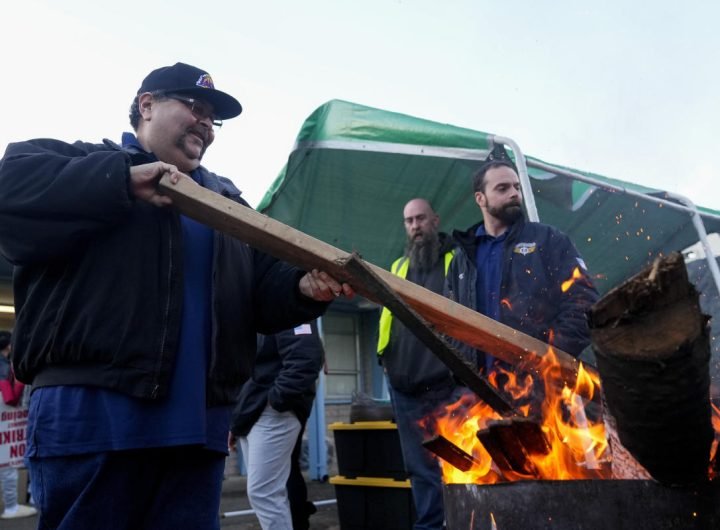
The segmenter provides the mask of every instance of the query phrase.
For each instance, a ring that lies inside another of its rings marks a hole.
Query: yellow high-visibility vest
[[[389,342],[393,315],[387,308],[383,307],[380,318],[379,325],[378,343],[377,350],[378,355],[382,355]],[[403,279],[407,278],[407,274],[409,267],[409,259],[404,256],[397,259],[391,266],[391,273]],[[445,253],[444,258],[444,272],[446,277],[451,262],[455,252],[452,250]]]

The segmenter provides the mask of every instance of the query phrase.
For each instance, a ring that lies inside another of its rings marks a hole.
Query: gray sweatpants
[[[18,473],[17,468],[10,467],[0,469],[0,483],[2,490],[3,499],[5,510],[14,509],[18,504],[18,497],[17,493],[18,483]]]

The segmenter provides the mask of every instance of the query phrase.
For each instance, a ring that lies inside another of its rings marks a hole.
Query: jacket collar
[[[483,223],[482,221],[473,225],[464,231],[454,230],[453,233],[453,237],[464,250],[470,255],[474,255],[477,244],[476,232]],[[520,217],[510,228],[507,234],[507,242],[513,241],[518,233],[522,230],[526,223],[524,217]]]

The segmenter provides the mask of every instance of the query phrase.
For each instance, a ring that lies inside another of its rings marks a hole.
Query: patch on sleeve
[[[576,257],[576,260],[580,266],[583,270],[587,271],[587,268],[585,263],[583,259],[579,257]]]
[[[310,324],[306,323],[301,325],[294,328],[294,334],[297,335],[311,335],[312,333],[312,329]]]

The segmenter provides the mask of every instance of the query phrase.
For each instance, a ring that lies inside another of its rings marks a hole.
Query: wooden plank
[[[467,472],[474,466],[482,464],[472,456],[450,441],[445,438],[441,435],[436,435],[423,441],[422,446],[432,452],[436,455],[463,472]]]
[[[511,481],[520,478],[540,478],[537,470],[518,439],[514,436],[511,420],[489,421],[486,427],[477,431],[476,436],[504,477]]]
[[[512,418],[512,428],[515,435],[529,455],[545,455],[549,454],[552,448],[540,424],[535,419],[523,417],[524,418]]]
[[[345,265],[350,258],[350,254],[212,191],[198,186],[191,178],[183,178],[173,185],[167,175],[161,179],[159,187],[162,192],[172,198],[174,206],[181,213],[213,228],[228,234],[252,246],[306,270],[322,269],[339,280],[349,282],[358,293],[375,302],[381,303],[366,286],[354,282]],[[453,337],[471,346],[490,353],[499,359],[528,371],[540,370],[542,358],[549,352],[547,344],[411,282],[404,280],[381,268],[368,263],[369,267],[401,298],[439,332]],[[553,349],[560,367],[562,381],[572,388],[580,365],[576,359],[561,350]],[[587,365],[585,370],[592,371]]]

